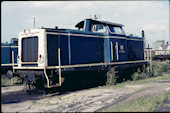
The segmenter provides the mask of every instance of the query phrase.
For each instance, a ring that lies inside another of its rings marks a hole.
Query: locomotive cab
[[[25,30],[19,34],[19,41],[18,56],[18,60],[17,58],[18,63],[18,67],[41,67],[46,66],[46,62],[45,60],[46,56],[45,53],[46,47],[44,46],[46,41],[45,34],[44,36],[45,30],[43,29],[35,29],[31,30]]]
[[[113,23],[105,21],[99,21],[90,19],[86,19],[78,23],[75,27],[79,29],[77,30],[83,31],[94,32],[103,33],[107,32],[116,34],[120,34],[125,35],[125,30],[124,32],[123,27],[124,25],[116,23]]]

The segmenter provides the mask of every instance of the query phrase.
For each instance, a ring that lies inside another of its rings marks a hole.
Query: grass
[[[115,77],[115,73],[111,70],[107,73],[107,80],[106,84],[107,86],[105,87],[124,87],[126,85],[132,85],[146,83],[158,80],[167,79],[169,79],[170,77],[170,63],[163,62],[159,61],[153,61],[152,64],[152,68],[151,70],[149,66],[145,66],[145,64],[142,68],[138,68],[136,72],[134,72],[131,76],[132,80],[130,80],[130,79],[124,82],[118,83],[116,83],[116,79],[113,77]]]
[[[136,73],[135,71],[131,76],[134,81],[137,80],[149,78],[157,76],[159,76],[163,75],[170,70],[170,63],[158,61],[153,61],[152,63],[152,67],[151,69],[150,64],[146,67],[144,64],[142,68],[138,68]]]
[[[167,107],[169,107],[170,109],[170,104],[165,104],[162,106]]]
[[[157,96],[149,97],[144,97],[131,101],[128,102],[120,105],[119,106],[113,105],[107,108],[101,110],[100,112],[140,112],[138,111],[143,112],[153,112],[158,110],[163,102],[169,98],[170,98],[170,89],[169,91],[163,94]]]
[[[142,68],[138,68],[136,73],[135,71],[131,76],[134,81],[138,80],[143,79],[149,78],[153,76],[153,71],[152,73],[149,66],[146,67],[144,64]]]
[[[115,105],[113,105],[107,108],[102,109],[100,112],[140,112],[150,112],[157,111],[158,109],[166,99],[170,98],[170,89],[168,92],[157,96],[147,97],[138,98],[138,99],[132,101],[126,102],[122,104],[119,104],[119,102]],[[130,80],[120,83],[115,84],[117,85],[113,85],[102,87],[105,88],[112,88],[123,87],[127,85],[133,85],[146,83],[153,82],[159,80],[163,80],[170,79],[170,64],[168,64],[164,62],[156,61],[157,62],[153,62],[153,66],[152,71],[147,67],[143,67],[142,70],[138,69],[137,68],[137,72],[134,72],[133,76],[132,74],[133,81],[130,81]],[[149,88],[143,88],[135,92],[136,93],[142,92]]]
[[[170,68],[170,63],[163,62],[159,61],[156,61],[152,62],[153,67],[152,65],[153,74],[156,76],[159,76],[164,74],[165,72],[169,72]]]
[[[153,87],[145,87],[147,88],[142,88],[134,92],[135,93],[139,93],[151,88]],[[133,94],[132,93],[132,95],[133,95]]]
[[[110,88],[123,87],[127,85],[134,85],[146,83],[153,82],[159,80],[161,80],[170,79],[170,73],[166,73],[162,76],[158,76],[150,78],[133,81],[129,81],[131,80],[120,83],[115,84],[117,85],[107,86],[109,85],[103,86],[103,88],[107,88],[105,87],[109,88],[110,86]]]
[[[2,76],[1,77],[1,87],[10,86],[15,85],[16,82],[17,84],[18,78],[19,77],[14,77],[11,79],[6,78],[8,77]]]

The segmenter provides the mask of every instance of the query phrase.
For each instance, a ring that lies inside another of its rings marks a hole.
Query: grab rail
[[[116,42],[116,48],[117,60],[119,60],[119,56],[118,47],[118,42]]]
[[[111,59],[113,62],[113,42],[110,42],[111,46]]]

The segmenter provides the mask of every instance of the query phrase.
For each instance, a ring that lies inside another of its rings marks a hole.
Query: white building
[[[157,40],[157,41],[153,43],[153,45],[152,49],[154,50],[158,50],[160,46],[165,44],[165,40]]]
[[[159,46],[158,50],[155,50],[155,55],[170,55],[170,43],[169,45],[167,41],[166,45],[164,44]]]

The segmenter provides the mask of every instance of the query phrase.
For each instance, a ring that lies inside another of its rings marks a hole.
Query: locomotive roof
[[[16,38],[12,38],[9,44],[8,42],[5,43],[1,43],[1,46],[17,46],[18,44],[18,39]]]
[[[116,23],[105,21],[97,20],[89,19],[87,20],[91,20],[92,23],[99,24],[109,25],[116,26],[124,26],[124,25],[117,23]],[[86,19],[78,23],[75,27],[83,28],[84,24],[84,21],[88,19]]]

